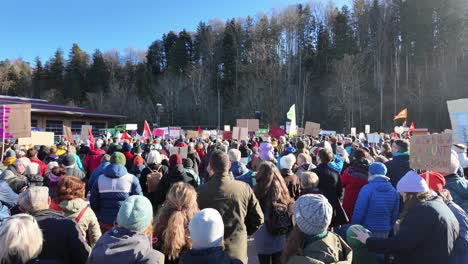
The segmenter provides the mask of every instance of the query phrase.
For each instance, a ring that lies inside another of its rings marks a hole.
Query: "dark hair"
[[[366,159],[368,156],[368,152],[361,148],[360,148],[356,150],[355,151],[353,157],[354,160],[359,160]]]
[[[398,139],[393,142],[393,143],[398,146],[399,151],[397,152],[407,152],[409,149],[409,142],[406,140],[402,139]]]
[[[26,155],[28,158],[35,157],[37,155],[37,151],[34,149],[32,148],[27,150]]]
[[[223,151],[216,150],[211,154],[210,161],[210,166],[214,173],[223,173],[228,171],[229,169],[229,164],[230,164],[228,155]]]
[[[58,183],[56,190],[56,197],[58,202],[60,202],[64,200],[72,200],[76,198],[79,198],[84,199],[85,195],[85,185],[78,177],[74,176],[65,176],[61,177]]]
[[[330,163],[334,159],[334,155],[332,151],[328,149],[324,148],[318,152],[318,155],[321,161],[321,163],[326,164]]]
[[[63,176],[67,174],[67,170],[63,167],[57,167],[59,166],[52,168],[51,172],[56,176],[61,177],[59,176]]]
[[[256,175],[257,183],[255,187],[255,194],[260,203],[262,207],[271,205],[271,203],[276,202],[283,204],[288,205],[292,202],[287,186],[280,172],[274,164],[270,162],[262,162],[259,167]]]

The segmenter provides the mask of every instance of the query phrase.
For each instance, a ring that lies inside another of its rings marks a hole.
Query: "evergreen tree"
[[[65,97],[78,102],[84,99],[86,91],[88,91],[87,83],[86,74],[88,70],[88,56],[85,52],[81,50],[77,43],[74,43],[70,52],[68,64],[66,68],[66,88],[64,92]]]
[[[35,62],[35,69],[34,67],[32,78],[33,92],[32,96],[35,98],[41,98],[42,92],[43,94],[46,90],[47,86],[47,75],[46,70],[43,66],[41,61],[39,57],[36,57]]]
[[[97,49],[93,54],[93,60],[88,72],[88,83],[89,91],[92,92],[107,91],[109,87],[110,79],[110,71],[107,66],[101,51]]]

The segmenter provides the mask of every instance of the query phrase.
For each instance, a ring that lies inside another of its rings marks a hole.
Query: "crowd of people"
[[[314,137],[251,138],[247,140],[187,139],[182,137],[175,139],[150,138],[144,141],[99,138],[93,145],[60,142],[52,146],[19,146],[12,143],[5,146],[3,161],[4,169],[0,175],[0,263],[211,263],[341,263],[468,263],[468,190],[466,145],[453,144],[449,170],[427,172],[412,170],[409,160],[411,147],[408,140],[386,136],[378,145],[350,135]],[[259,259],[250,260],[247,252],[250,243]],[[187,154],[171,153],[172,147],[187,148]]]

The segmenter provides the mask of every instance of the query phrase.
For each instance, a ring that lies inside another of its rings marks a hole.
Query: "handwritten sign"
[[[0,121],[2,124],[0,128],[0,137],[8,138],[31,137],[31,104],[6,104],[2,106],[2,111],[0,111]]]
[[[163,137],[165,132],[163,128],[154,128],[153,131],[153,136],[158,137]]]
[[[380,135],[376,133],[372,133],[374,134],[367,134],[367,139],[368,143],[379,143],[380,141]]]
[[[410,159],[410,167],[414,169],[418,169],[434,171],[441,172],[446,172],[450,170],[451,152],[452,138],[452,134],[435,134],[431,135],[412,137],[410,141],[411,150]]]
[[[41,145],[50,146],[54,144],[54,133],[52,132],[37,132],[33,131],[32,133],[31,131],[31,137],[23,138],[18,138],[18,144],[21,145],[36,145],[40,146]]]
[[[356,127],[352,127],[351,130],[351,136],[356,136]]]
[[[74,139],[73,134],[70,127],[65,125],[63,125],[63,134],[69,142],[72,142]]]
[[[453,135],[453,139],[454,143],[468,143],[468,98],[464,99],[449,101],[447,101],[448,110],[452,126],[452,130],[454,131]]]
[[[319,136],[320,132],[320,125],[319,123],[309,122],[307,120],[304,130],[304,135],[312,136],[315,137]]]
[[[257,119],[237,119],[236,121],[237,127],[243,127],[248,129],[248,133],[250,131],[257,131],[259,128],[259,120]]]
[[[234,127],[232,133],[232,139],[237,140],[247,140],[249,136],[248,133],[248,131],[246,127]]]
[[[86,141],[88,138],[88,130],[91,130],[92,132],[92,126],[90,125],[82,125],[81,127],[81,131],[80,135],[81,135],[80,137],[82,141],[86,142]]]
[[[370,133],[370,125],[365,125],[365,133],[368,134]]]
[[[170,155],[176,154],[180,154],[180,156],[184,159],[188,158],[187,157],[188,151],[188,147],[171,147],[170,150]]]
[[[263,137],[268,135],[269,131],[269,129],[260,129],[256,131],[255,132],[255,137]]]
[[[199,132],[195,130],[187,130],[186,132],[187,138],[194,139],[199,137]]]

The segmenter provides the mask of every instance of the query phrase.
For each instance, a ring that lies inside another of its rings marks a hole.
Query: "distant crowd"
[[[468,184],[467,177],[468,161],[466,144],[453,144],[449,169],[445,171],[417,171],[410,167],[411,146],[408,140],[386,136],[377,144],[349,135],[310,137],[251,138],[247,140],[187,139],[182,137],[174,139],[151,138],[146,140],[97,139],[94,144],[61,142],[51,146],[21,146],[9,141],[4,146],[3,169],[0,175],[0,264],[53,263],[245,263],[405,263],[468,263]],[[256,253],[258,259],[248,259],[249,244]]]

